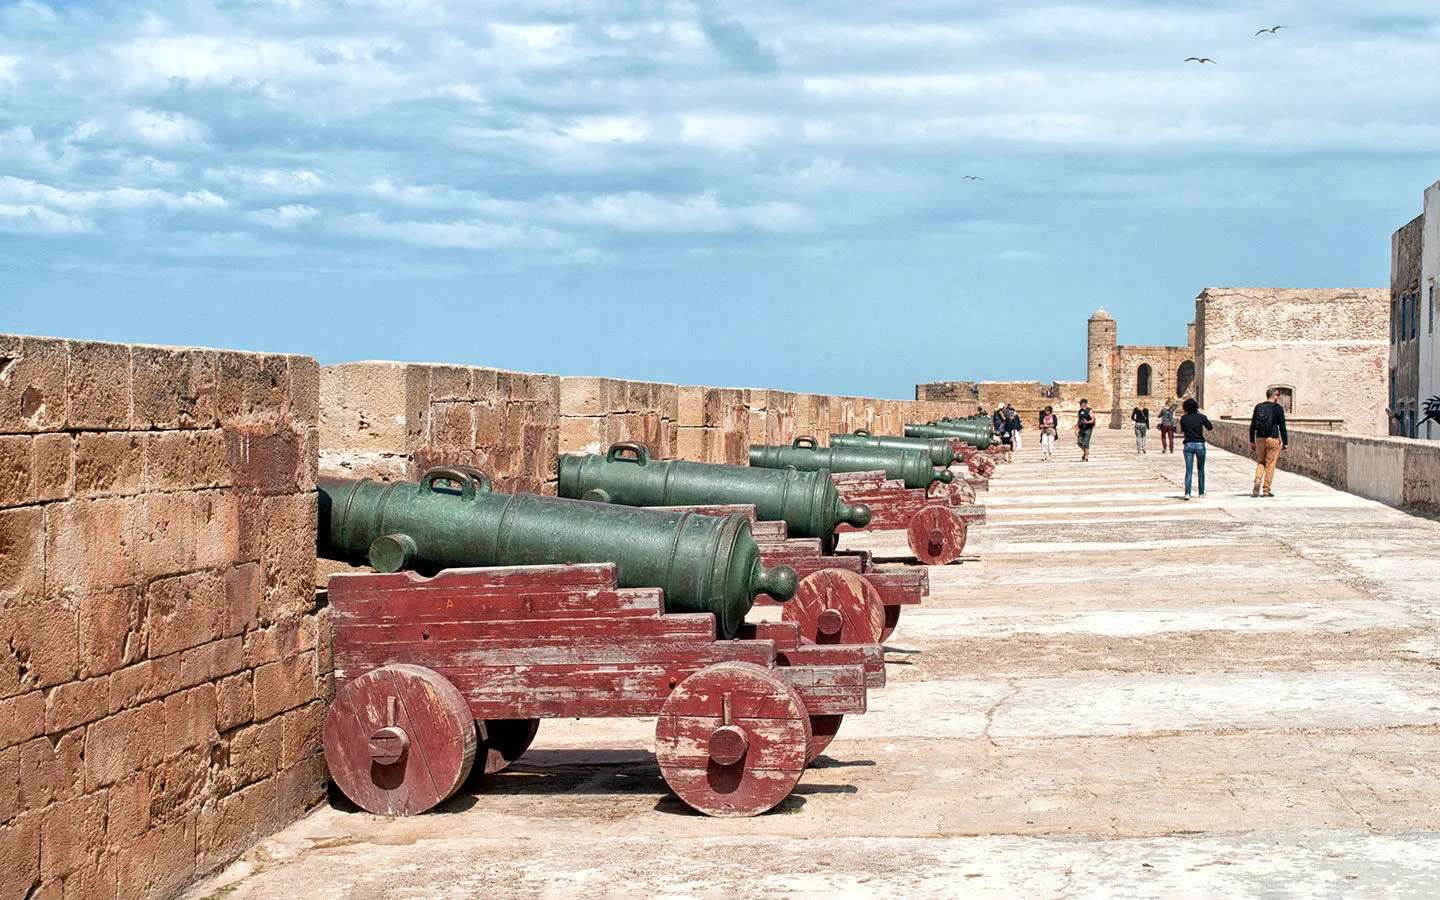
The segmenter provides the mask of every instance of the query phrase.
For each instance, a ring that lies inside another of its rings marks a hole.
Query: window
[[[1399,320],[1399,336],[1398,341],[1402,342],[1406,340],[1409,312],[1409,299],[1408,295],[1402,295],[1401,302],[1401,314]]]
[[[1391,343],[1394,344],[1397,342],[1398,313],[1398,301],[1392,299],[1391,320]]]
[[[1411,309],[1410,340],[1416,340],[1418,333],[1419,291],[1411,293]]]
[[[1432,283],[1428,289],[1427,324],[1427,333],[1433,334],[1435,306],[1435,287]]]
[[[1293,387],[1278,385],[1273,385],[1270,387],[1279,393],[1276,400],[1282,407],[1287,415],[1292,413],[1294,405],[1294,391]]]
[[[1147,397],[1151,395],[1151,390],[1152,370],[1150,364],[1141,364],[1137,371],[1137,382],[1136,393],[1138,397]]]
[[[1181,398],[1185,397],[1193,391],[1195,376],[1195,367],[1193,361],[1186,360],[1179,366],[1176,379],[1176,395]]]

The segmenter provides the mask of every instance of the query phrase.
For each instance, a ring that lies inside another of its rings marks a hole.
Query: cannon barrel
[[[832,434],[829,440],[831,447],[869,447],[894,450],[910,450],[930,454],[932,464],[938,467],[947,467],[956,461],[957,455],[950,440],[942,438],[919,438],[873,435],[866,431],[858,431],[853,434]]]
[[[819,447],[814,437],[797,437],[791,446],[750,445],[749,458],[751,467],[777,469],[792,467],[802,471],[815,471],[826,469],[835,472],[885,471],[887,478],[903,480],[907,488],[927,489],[935,480],[950,484],[954,476],[947,470],[938,470],[932,465],[929,454],[916,451],[850,447]]]
[[[946,438],[962,440],[981,450],[988,449],[994,441],[994,434],[991,426],[987,423],[972,426],[955,423],[948,424],[930,423],[925,425],[915,424],[904,425],[905,436],[917,438]]]
[[[366,560],[383,573],[409,568],[516,566],[575,563],[615,563],[621,588],[661,587],[669,613],[713,613],[720,638],[735,638],[758,593],[787,601],[799,586],[794,570],[787,566],[764,569],[748,518],[740,515],[717,517],[685,512],[650,510],[522,493],[511,495],[493,493],[489,478],[467,466],[428,470],[419,482],[392,483],[323,477],[317,480],[319,496],[318,555],[348,561]]]
[[[835,528],[844,523],[860,529],[870,523],[870,509],[864,505],[843,503],[828,471],[775,470],[677,460],[655,460],[647,446],[633,442],[622,442],[612,445],[604,455],[561,455],[559,462],[558,494],[562,497],[636,506],[691,506],[713,504],[754,504],[759,521],[786,521],[789,537],[819,538],[828,546],[833,545]]]

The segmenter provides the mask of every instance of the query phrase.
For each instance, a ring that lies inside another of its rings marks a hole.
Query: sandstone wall
[[[1281,455],[1279,468],[1308,476],[1352,493],[1395,506],[1427,513],[1440,512],[1440,443],[1403,438],[1359,436],[1290,428],[1289,452]],[[1211,439],[1214,444],[1230,451],[1249,455],[1248,418],[1243,421],[1215,421]]]
[[[1363,435],[1388,434],[1386,413],[1388,356],[1388,289],[1279,289],[1207,288],[1197,299],[1197,363],[1202,405],[1213,419],[1228,415],[1247,417],[1270,385],[1283,385],[1294,389],[1294,414],[1300,418],[1342,418],[1344,432]]]
[[[386,480],[415,479],[430,465],[469,464],[487,471],[500,492],[527,491],[554,495],[560,430],[560,379],[556,376],[519,373],[480,367],[389,362],[361,362],[323,367],[320,372],[319,468],[325,474]]]
[[[0,336],[0,897],[164,897],[229,860],[321,799],[326,779],[318,742],[330,667],[325,617],[316,611],[313,583],[319,366],[312,358]]]
[[[905,423],[973,413],[974,399],[932,402],[791,393],[777,390],[691,386],[601,378],[530,375],[471,367],[366,361],[322,368],[319,469],[328,474],[411,480],[432,464],[467,463],[490,471],[498,490],[555,491],[557,453],[598,452],[621,439],[647,442],[658,457],[746,464],[751,443],[788,443],[801,434],[826,439],[831,433],[866,428],[879,433],[899,434]]]

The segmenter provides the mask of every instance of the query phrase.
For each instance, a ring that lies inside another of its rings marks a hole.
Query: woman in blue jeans
[[[1199,412],[1198,404],[1194,398],[1186,398],[1183,404],[1184,413],[1180,420],[1180,429],[1183,435],[1183,451],[1185,462],[1185,487],[1184,500],[1190,500],[1192,493],[1192,470],[1198,468],[1198,496],[1205,497],[1205,471],[1206,445],[1204,430],[1213,430],[1213,425],[1206,415]]]

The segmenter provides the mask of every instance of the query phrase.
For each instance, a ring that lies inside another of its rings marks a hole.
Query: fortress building
[[[1101,425],[1119,428],[1128,425],[1130,412],[1137,405],[1145,405],[1153,411],[1170,399],[1196,395],[1195,323],[1187,327],[1187,343],[1183,346],[1140,346],[1118,345],[1118,322],[1102,308],[1089,318],[1087,328],[1086,378],[1079,381],[1056,381],[1047,385],[1039,382],[937,382],[916,386],[916,399],[930,401],[976,399],[988,410],[1008,401],[1029,424],[1047,404],[1062,414],[1063,425],[1071,426],[1081,397],[1088,399]]]

